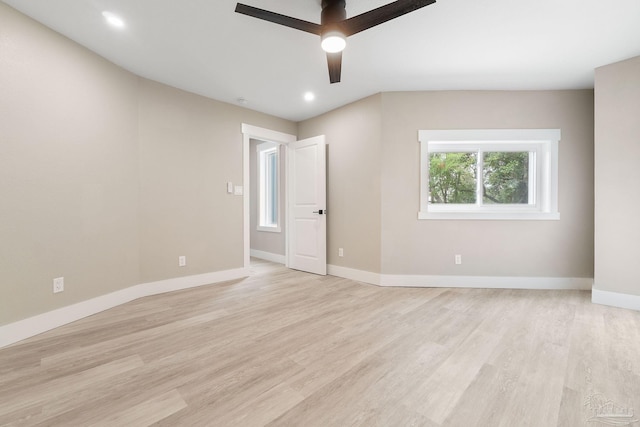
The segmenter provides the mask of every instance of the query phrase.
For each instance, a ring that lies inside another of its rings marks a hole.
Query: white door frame
[[[243,180],[242,184],[244,189],[243,194],[243,236],[244,240],[243,251],[243,265],[246,270],[250,267],[250,182],[250,140],[253,139],[286,145],[297,140],[296,136],[251,125],[242,123],[243,143]],[[288,201],[288,188],[287,177],[285,177],[285,197]],[[283,224],[287,224],[287,209],[285,209],[284,218],[282,218]],[[288,251],[288,238],[286,240],[285,259],[287,259]],[[288,170],[288,156],[285,156],[285,171]]]

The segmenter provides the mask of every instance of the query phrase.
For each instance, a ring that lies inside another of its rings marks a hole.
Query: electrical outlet
[[[338,251],[338,255],[339,257],[343,257],[344,256],[344,252],[343,248],[339,248]]]
[[[57,293],[65,291],[64,290],[64,277],[60,277],[58,278],[54,278],[53,281],[53,293]]]
[[[183,267],[186,266],[186,256],[179,256],[179,267]]]
[[[462,256],[460,254],[456,254],[455,257],[455,264],[457,265],[461,265],[462,263]]]

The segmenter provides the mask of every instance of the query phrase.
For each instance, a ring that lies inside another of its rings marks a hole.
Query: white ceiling
[[[246,107],[296,121],[312,117],[366,96],[383,91],[502,89],[569,89],[593,87],[593,71],[596,67],[640,55],[640,0],[439,0],[434,4],[350,37],[344,55],[341,83],[330,85],[325,56],[317,36],[235,13],[235,0],[2,0],[6,3],[132,72],[150,79],[225,102],[236,103],[241,96],[248,101]],[[320,0],[241,0],[246,4],[317,23],[320,19]],[[347,0],[347,14],[353,16],[391,2],[387,0]],[[126,28],[120,31],[106,25],[101,12],[106,10],[119,14],[126,22]],[[303,100],[305,91],[314,91],[317,99],[310,103]]]

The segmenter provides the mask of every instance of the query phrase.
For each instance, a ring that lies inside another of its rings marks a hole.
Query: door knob
[[[326,214],[326,210],[322,210],[322,209],[318,211],[313,211],[313,213],[320,214],[320,215],[325,214]]]

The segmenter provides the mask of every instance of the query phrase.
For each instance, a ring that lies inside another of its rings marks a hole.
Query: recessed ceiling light
[[[310,92],[306,92],[304,95],[304,97],[305,101],[310,102],[314,100],[315,98],[315,97],[314,93]]]
[[[103,16],[109,24],[115,27],[119,28],[123,28],[125,25],[124,21],[118,16],[112,13],[112,12],[105,11],[101,13]]]

